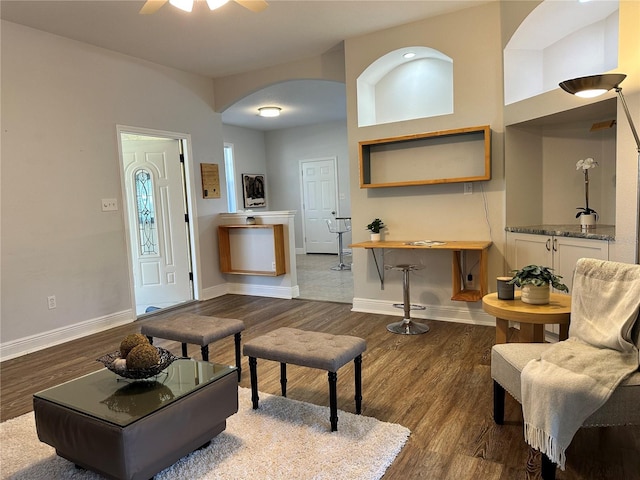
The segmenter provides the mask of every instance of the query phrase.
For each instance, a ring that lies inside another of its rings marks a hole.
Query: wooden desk
[[[492,245],[492,241],[443,241],[432,244],[420,245],[413,241],[382,241],[376,242],[366,241],[349,245],[352,248],[363,248],[371,251],[381,283],[381,288],[384,288],[384,249],[391,249],[447,250],[452,251],[452,300],[472,302],[480,300],[488,291],[487,269],[488,257],[488,249]],[[461,256],[467,251],[480,251],[479,276],[480,290],[470,290],[464,289],[461,280]],[[380,263],[375,253],[376,249],[380,250],[382,255]]]
[[[482,298],[483,308],[486,312],[496,317],[496,344],[507,343],[508,324],[510,320],[520,322],[520,341],[524,343],[544,342],[544,327],[548,324],[560,324],[559,340],[564,340],[568,338],[571,304],[571,295],[550,293],[550,303],[543,305],[533,305],[525,303],[520,300],[520,292],[516,292],[514,300],[502,300],[497,298],[497,292],[486,295]]]

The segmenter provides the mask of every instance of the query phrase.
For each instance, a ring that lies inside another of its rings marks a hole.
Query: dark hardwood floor
[[[404,425],[412,431],[408,442],[385,475],[384,479],[539,479],[540,458],[524,442],[520,405],[507,394],[504,426],[495,425],[492,419],[492,382],[490,376],[490,350],[494,340],[494,328],[429,320],[431,331],[425,335],[406,336],[387,333],[385,326],[399,317],[350,312],[351,305],[327,302],[277,299],[235,295],[225,296],[195,304],[1,363],[1,388],[0,407],[2,421],[32,411],[32,393],[104,367],[94,359],[118,348],[120,341],[126,334],[139,331],[142,323],[184,311],[198,314],[241,319],[246,323],[243,342],[282,326],[359,336],[367,340],[367,350],[363,356],[363,415]],[[557,479],[640,479],[640,427],[635,427],[581,428],[567,452],[567,471],[558,471]],[[327,372],[290,365],[288,369],[288,397],[321,405],[328,405]],[[353,367],[350,363],[338,372],[338,409],[354,413]],[[259,389],[264,392],[280,394],[279,364],[259,360]],[[210,346],[211,361],[235,365],[233,340],[231,336]],[[158,340],[154,343],[180,355],[179,343]],[[240,386],[250,387],[247,358],[243,356],[243,376]],[[189,355],[200,358],[199,346],[190,345]]]

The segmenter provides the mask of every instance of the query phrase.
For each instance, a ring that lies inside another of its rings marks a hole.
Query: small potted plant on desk
[[[381,234],[380,233],[381,229],[385,227],[385,226],[382,220],[376,217],[370,224],[368,224],[366,228],[371,232],[371,241],[380,241]]]
[[[544,266],[534,265],[528,265],[521,269],[512,271],[514,277],[508,283],[521,287],[521,300],[525,303],[540,305],[549,303],[550,295],[550,285],[557,290],[565,292],[569,291],[567,286],[560,281],[562,277],[554,274],[550,268]]]

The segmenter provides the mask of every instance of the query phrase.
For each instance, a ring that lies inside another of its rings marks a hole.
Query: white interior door
[[[336,234],[329,232],[325,219],[334,219],[336,215],[337,193],[336,158],[315,160],[301,161],[302,211],[306,253],[329,253],[336,254],[338,250]]]
[[[136,309],[137,314],[145,313],[149,307],[164,308],[193,299],[187,218],[185,214],[185,198],[183,174],[180,159],[180,141],[176,139],[166,139],[123,134],[122,147],[126,194],[127,218],[129,225]]]

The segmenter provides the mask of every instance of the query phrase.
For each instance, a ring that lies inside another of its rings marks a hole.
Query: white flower
[[[581,167],[583,170],[587,170],[591,168],[595,168],[598,164],[599,163],[595,162],[593,158],[589,157],[589,158],[579,160],[576,164],[576,170],[579,170]]]

